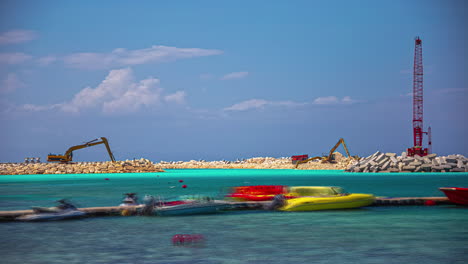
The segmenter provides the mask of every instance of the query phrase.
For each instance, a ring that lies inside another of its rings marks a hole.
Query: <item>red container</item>
[[[291,157],[292,163],[295,164],[299,161],[305,160],[309,158],[310,157],[306,154],[302,155],[295,155]]]

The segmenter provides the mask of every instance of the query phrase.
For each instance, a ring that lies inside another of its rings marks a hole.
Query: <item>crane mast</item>
[[[414,147],[408,149],[408,155],[411,156],[417,155],[422,156],[426,156],[428,153],[428,149],[422,147],[423,143],[423,134],[428,134],[429,142],[429,149],[431,148],[432,140],[431,142],[430,127],[428,132],[423,132],[423,73],[422,50],[422,40],[418,37],[416,37],[415,42],[414,66],[413,77],[413,131]]]

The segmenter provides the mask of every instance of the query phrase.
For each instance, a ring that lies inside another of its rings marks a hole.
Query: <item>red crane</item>
[[[432,143],[431,136],[431,128],[429,127],[427,132],[423,132],[423,74],[422,51],[422,40],[418,37],[416,37],[415,42],[414,68],[413,75],[413,125],[414,143],[414,147],[407,149],[408,156],[415,156],[413,155],[425,156],[431,152]],[[428,142],[429,148],[422,148],[423,134],[428,134]]]

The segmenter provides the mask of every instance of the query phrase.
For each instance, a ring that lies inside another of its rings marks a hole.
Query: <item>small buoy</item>
[[[183,186],[182,184],[182,188],[187,188],[187,185],[184,184]]]
[[[105,180],[109,180],[109,178],[105,178]]]
[[[121,211],[121,215],[124,216],[130,216],[131,214],[130,210],[126,209],[125,209]]]
[[[424,204],[424,205],[428,206],[432,206],[436,205],[436,202],[432,200],[426,200]]]
[[[184,182],[182,181],[184,180],[179,180],[180,183]]]
[[[204,236],[201,234],[177,234],[172,237],[172,241],[173,245],[180,246],[188,246],[197,244],[202,243],[205,241]]]

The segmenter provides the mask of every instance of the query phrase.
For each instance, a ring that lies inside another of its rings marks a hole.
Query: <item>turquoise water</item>
[[[229,212],[221,214],[178,217],[105,217],[55,222],[33,223],[6,222],[0,223],[2,263],[250,263],[421,263],[466,263],[468,236],[468,207],[448,206],[409,206],[371,207],[349,210],[307,212],[271,212],[259,211]],[[119,205],[124,192],[133,192],[171,197],[195,194],[214,196],[220,195],[230,186],[266,184],[340,186],[349,192],[372,193],[378,196],[444,196],[437,188],[444,186],[468,186],[468,173],[362,174],[345,173],[341,171],[251,170],[171,170],[163,173],[125,174],[51,175],[0,176],[0,210],[26,209],[33,205],[52,206],[55,199],[68,198],[82,207]],[[194,247],[176,247],[171,244],[171,237],[178,233],[203,234],[206,239],[204,244]]]

